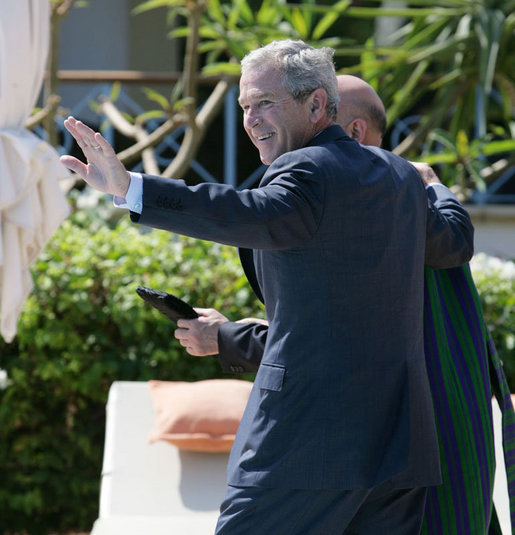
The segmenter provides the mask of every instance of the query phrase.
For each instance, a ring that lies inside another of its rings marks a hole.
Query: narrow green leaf
[[[440,153],[424,154],[423,161],[430,165],[441,164],[448,164],[457,163],[458,159],[456,153],[445,152]]]
[[[121,89],[121,83],[118,81],[113,83],[111,89],[109,97],[109,99],[113,102],[117,101],[120,95]]]
[[[456,149],[458,154],[460,158],[463,158],[469,154],[469,144],[468,137],[463,129],[458,131],[456,139]]]
[[[361,60],[360,62],[362,69],[361,68],[363,79],[372,85],[374,79],[376,79],[375,73],[377,68],[371,66],[378,63],[377,62],[378,59],[374,49],[374,40],[371,36],[366,42],[365,45],[365,49],[361,56]],[[378,89],[376,85],[373,85],[374,89]]]
[[[429,85],[430,90],[436,90],[443,86],[447,85],[462,76],[462,71],[459,69],[454,69],[454,70],[438,78]]]
[[[187,37],[190,33],[190,31],[188,27],[181,27],[174,29],[167,34],[171,38],[183,38]]]
[[[207,6],[208,12],[210,17],[224,26],[226,20],[219,0],[207,0]]]
[[[182,93],[183,87],[183,81],[179,79],[174,85],[171,92],[170,97],[170,102],[172,103],[177,101],[180,97]]]
[[[241,68],[239,63],[220,62],[222,63],[214,63],[206,66],[202,69],[202,73],[209,76],[214,75],[228,75],[239,76],[241,72]]]
[[[140,123],[143,123],[148,121],[152,119],[160,119],[164,117],[165,117],[165,115],[162,110],[149,110],[137,116],[136,121]]]
[[[484,145],[482,149],[485,156],[488,156],[501,153],[513,153],[515,150],[515,139],[506,139],[504,140],[499,140],[490,142]]]
[[[164,96],[155,90],[151,88],[147,87],[143,87],[143,91],[148,99],[155,102],[161,106],[165,110],[169,110],[170,106],[168,99]]]
[[[387,112],[388,123],[391,124],[394,118],[399,117],[412,101],[412,94],[420,79],[429,66],[429,62],[420,62],[415,67],[403,87],[398,90],[394,97],[394,103],[389,108]]]
[[[449,133],[444,131],[440,129],[435,129],[429,133],[428,138],[429,140],[433,140],[439,143],[456,152],[456,149],[454,140],[449,134]]]
[[[481,81],[486,95],[491,93],[492,83],[498,56],[505,18],[504,14],[499,10],[485,10],[484,20],[482,15],[479,19],[483,22],[485,33],[486,43],[481,43],[480,64],[480,71]]]
[[[292,14],[291,21],[294,28],[298,33],[300,38],[306,40],[308,36],[309,30],[307,21],[302,13],[299,9],[293,9]]]
[[[424,27],[411,32],[407,39],[403,43],[402,47],[410,50],[414,49],[424,43],[431,42],[435,42],[438,38],[440,31],[448,25],[448,20],[444,18],[435,21],[429,24],[425,21]]]
[[[227,27],[231,29],[236,29],[242,25],[238,25],[239,20],[248,25],[253,24],[254,20],[254,16],[252,11],[249,5],[246,0],[234,0],[234,5],[231,10],[229,16],[227,20]]]
[[[486,184],[480,172],[480,167],[478,163],[473,161],[469,161],[465,160],[464,163],[465,168],[473,179],[474,184],[478,190],[482,191],[486,191]]]
[[[460,43],[464,43],[468,38],[462,38],[458,39],[451,37],[450,39],[431,45],[424,47],[420,50],[410,55],[409,60],[410,63],[417,63],[424,60],[436,57],[440,60],[444,52],[448,52],[452,53]]]
[[[312,33],[312,38],[316,40],[320,39],[333,24],[338,20],[341,15],[350,4],[350,0],[339,0],[333,7],[333,11],[328,13],[323,16],[321,20],[317,23]]]
[[[194,104],[194,100],[192,97],[188,97],[183,99],[178,100],[174,103],[172,108],[175,113],[183,108]]]
[[[348,16],[363,18],[374,18],[382,16],[387,16],[413,18],[426,17],[432,16],[449,17],[461,15],[465,13],[465,9],[453,8],[398,8],[386,8],[350,7],[346,12],[347,17]]]
[[[219,39],[223,38],[226,33],[224,28],[217,25],[210,27],[205,26],[199,29],[199,35],[205,39],[219,40]]]
[[[261,25],[265,26],[269,26],[277,23],[280,19],[280,15],[278,9],[272,5],[270,0],[264,0],[261,5],[261,6],[256,15],[256,22]]]
[[[158,8],[163,7],[183,6],[186,3],[185,0],[149,0],[137,6],[132,9],[132,14],[140,14],[147,11]]]

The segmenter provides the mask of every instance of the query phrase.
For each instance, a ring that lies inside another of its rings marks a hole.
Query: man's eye
[[[270,102],[272,101],[267,100],[263,100],[259,102],[259,104],[262,108],[263,106],[267,106],[272,103]]]

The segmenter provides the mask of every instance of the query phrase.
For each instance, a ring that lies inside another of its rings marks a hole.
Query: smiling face
[[[244,117],[243,121],[244,127],[251,140],[258,150],[262,162],[267,165],[271,164],[275,159],[286,152],[303,147],[310,141],[317,131],[312,111],[312,95],[303,102],[296,101],[283,87],[281,83],[281,73],[276,69],[266,67],[245,72],[240,79],[240,92],[239,103],[243,111]]]

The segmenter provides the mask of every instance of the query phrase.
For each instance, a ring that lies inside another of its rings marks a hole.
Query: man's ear
[[[366,137],[367,131],[367,123],[364,119],[358,118],[352,121],[346,128],[345,130],[348,136],[357,141],[363,143]]]
[[[320,87],[312,92],[308,99],[308,102],[310,114],[310,119],[312,123],[318,122],[326,113],[327,98],[327,94],[325,90]]]

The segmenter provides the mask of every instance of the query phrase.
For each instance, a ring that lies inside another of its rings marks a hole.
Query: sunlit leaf
[[[149,0],[142,3],[132,9],[132,14],[138,14],[158,8],[163,7],[167,7],[182,6],[186,3],[185,0]]]
[[[220,75],[224,74],[229,75],[239,76],[241,72],[241,68],[239,63],[234,63],[222,62],[220,63],[214,63],[206,66],[202,69],[202,73],[208,76],[216,75]]]
[[[186,97],[186,98],[175,101],[172,108],[174,112],[177,112],[186,107],[194,104],[194,99],[191,97]]]
[[[165,116],[163,112],[163,110],[149,110],[137,116],[137,121],[141,123],[154,119],[160,119],[164,117]]]
[[[112,102],[116,102],[118,99],[120,95],[121,89],[121,83],[118,81],[113,83],[111,89],[110,93],[109,98]]]
[[[456,149],[459,156],[461,158],[465,157],[469,152],[469,143],[468,138],[464,130],[459,130],[457,135],[456,142]]]
[[[216,21],[223,25],[225,22],[225,17],[219,0],[207,0],[207,5],[210,16]]]
[[[307,21],[300,9],[293,9],[291,16],[291,22],[294,28],[298,33],[300,38],[306,40],[309,33],[309,29]]]
[[[515,152],[515,139],[505,139],[507,140],[492,141],[483,146],[482,149],[485,156],[488,156],[505,152],[509,154]]]
[[[145,87],[142,89],[145,95],[148,99],[157,103],[165,110],[170,109],[170,104],[167,98],[165,97],[157,91],[151,88]]]
[[[464,161],[465,168],[474,181],[476,188],[481,191],[486,191],[486,184],[480,172],[480,166],[478,162],[472,161]]]
[[[328,13],[324,15],[314,28],[312,34],[312,38],[316,40],[321,38],[334,23],[338,20],[341,15],[350,4],[352,2],[349,0],[340,0],[334,4],[333,11]]]
[[[256,22],[261,25],[267,26],[272,25],[277,22],[279,13],[275,6],[273,6],[271,0],[264,0],[261,5],[256,15]]]
[[[391,125],[392,119],[399,117],[402,112],[407,106],[410,101],[410,98],[415,88],[419,83],[422,76],[429,66],[429,62],[421,62],[417,64],[402,88],[399,89],[395,95],[393,104],[388,108],[387,113],[388,121]]]
[[[378,8],[356,7],[351,7],[346,11],[346,15],[356,17],[371,18],[375,18],[379,16],[388,16],[414,18],[432,16],[444,16],[446,17],[460,15],[464,14],[465,10],[457,8],[440,8],[436,7],[432,8],[394,8],[384,7]]]
[[[430,165],[441,164],[449,164],[456,163],[458,160],[456,153],[450,152],[443,152],[439,153],[424,154],[423,160]]]
[[[456,153],[456,148],[454,139],[446,132],[442,130],[438,129],[429,133],[428,139],[433,140],[441,144],[448,149],[449,149]]]

